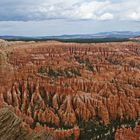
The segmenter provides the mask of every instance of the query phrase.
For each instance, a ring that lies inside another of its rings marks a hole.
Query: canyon
[[[36,42],[32,41],[26,42],[20,41],[10,42],[2,40],[0,42],[0,125],[0,140],[30,140],[28,139],[37,140],[108,140],[140,140],[140,46],[139,42],[128,41],[130,42],[90,43],[64,43],[56,41]]]

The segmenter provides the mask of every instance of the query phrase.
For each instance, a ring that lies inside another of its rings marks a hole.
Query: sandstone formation
[[[93,139],[100,140],[117,139],[115,140],[139,139],[140,112],[140,44],[132,42],[116,43],[83,44],[73,43],[47,42],[30,42],[26,43],[22,42],[23,43],[16,43],[0,49],[0,107],[6,106],[9,107],[19,121],[21,128],[29,132],[26,137],[32,136],[34,140],[41,136],[48,138],[48,133],[52,135],[55,140],[61,140],[65,139],[74,140],[89,140]],[[20,133],[21,130],[16,125],[15,132]],[[12,129],[7,132],[11,133]]]
[[[43,130],[40,134],[40,132],[32,132],[34,131],[30,132],[26,130],[28,129],[25,129],[21,126],[23,126],[22,120],[18,117],[7,107],[2,107],[4,108],[0,109],[0,140],[53,140],[53,138],[48,134],[46,133],[48,132],[43,132]]]

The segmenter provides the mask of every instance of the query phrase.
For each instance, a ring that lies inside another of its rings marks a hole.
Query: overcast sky
[[[32,36],[52,35],[73,34],[90,34],[98,32],[111,31],[140,31],[140,0],[0,0],[0,35],[25,35]]]

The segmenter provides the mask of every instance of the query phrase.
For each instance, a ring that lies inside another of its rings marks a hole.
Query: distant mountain
[[[140,41],[140,36],[136,37],[130,38],[130,40],[135,41]]]
[[[47,39],[63,39],[61,40],[66,39],[99,39],[110,38],[123,39],[127,39],[136,37],[140,36],[140,32],[123,31],[122,31],[115,31],[111,32],[102,32],[94,34],[80,34],[68,35],[52,36],[28,36],[30,37],[24,36],[0,36],[1,39],[5,39],[12,40],[12,39],[17,40],[33,40],[38,39],[36,40]]]
[[[140,32],[136,32],[126,31],[116,31],[112,32],[103,32],[95,34],[98,35],[100,37],[111,38],[109,37],[114,38],[130,38],[140,36]]]

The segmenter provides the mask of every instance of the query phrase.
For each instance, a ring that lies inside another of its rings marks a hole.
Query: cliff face
[[[17,119],[19,119],[20,128],[15,125],[13,126],[18,135],[14,137],[25,136],[22,138],[29,139],[29,138],[36,139],[38,138],[43,139],[48,139],[48,133],[52,135],[57,140],[68,139],[72,140],[85,139],[89,140],[94,139],[114,139],[119,140],[121,134],[122,136],[122,140],[125,135],[125,139],[128,137],[135,137],[136,139],[140,136],[136,135],[139,131],[138,127],[140,122],[140,57],[140,44],[128,42],[124,43],[87,44],[79,44],[71,43],[71,44],[55,42],[47,42],[32,43],[15,44],[1,49],[0,56],[1,71],[0,72],[1,79],[0,84],[0,105],[2,109],[5,106],[10,107],[11,113],[15,113]],[[12,127],[7,133],[11,132]],[[10,118],[8,123],[10,124]]]
[[[21,119],[14,114],[9,108],[5,107],[1,109],[0,110],[0,140],[52,140],[54,139],[45,132],[40,132],[42,133],[36,132],[37,133],[33,132],[29,132],[21,126],[23,125]]]
[[[4,109],[0,109],[0,139],[3,140],[1,139],[10,140],[15,140],[18,136],[20,133],[20,125],[21,121],[20,120],[16,115],[6,108],[2,108]]]

